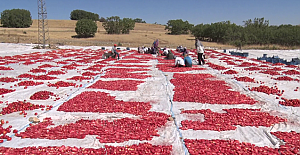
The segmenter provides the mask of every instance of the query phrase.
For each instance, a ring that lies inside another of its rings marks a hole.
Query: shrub
[[[32,19],[30,11],[22,9],[13,9],[11,10],[4,10],[1,14],[1,22],[3,26],[3,27],[16,28],[27,28],[31,26],[32,24]]]
[[[146,22],[139,18],[135,18],[134,21],[136,23],[146,23]]]
[[[125,18],[121,19],[120,17],[116,16],[111,16],[113,17],[108,17],[105,22],[102,23],[102,25],[108,34],[129,34],[130,30],[133,30],[135,26],[135,23],[133,19],[129,18]]]
[[[78,20],[78,22],[76,24],[75,30],[77,34],[78,37],[93,37],[97,31],[97,25],[93,20],[89,19],[80,19],[82,20]]]
[[[98,21],[99,19],[99,15],[94,13],[82,10],[74,10],[71,12],[70,19],[73,20],[77,20],[86,19],[90,19],[94,21]]]
[[[106,19],[103,17],[102,17],[98,20],[101,22],[106,22]]]
[[[189,23],[188,21],[183,21],[182,19],[179,19],[175,20],[169,20],[166,26],[165,25],[165,30],[167,30],[171,32],[168,34],[177,35],[184,34],[188,34],[191,29],[192,29],[194,25]]]

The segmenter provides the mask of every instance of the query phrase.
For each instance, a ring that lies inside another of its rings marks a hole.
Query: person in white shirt
[[[169,49],[165,47],[163,50],[162,56],[163,54],[164,56],[168,55],[168,53]]]
[[[203,44],[202,46],[199,40],[200,39],[196,39],[195,45],[197,50],[198,56],[198,62],[200,66],[202,61],[203,65],[205,64],[205,62],[203,58],[204,50]]]
[[[146,47],[143,48],[144,52],[144,53],[148,53],[148,48]]]
[[[175,67],[183,67],[185,65],[184,60],[180,57],[176,57],[175,60]]]

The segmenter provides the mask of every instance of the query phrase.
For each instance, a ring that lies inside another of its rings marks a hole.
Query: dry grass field
[[[68,20],[48,20],[49,33],[50,37],[50,44],[53,45],[61,44],[62,45],[95,46],[109,46],[120,43],[125,47],[151,46],[151,45],[155,39],[159,39],[160,43],[160,47],[165,47],[175,48],[180,45],[184,46],[188,48],[194,48],[194,37],[191,35],[168,35],[166,30],[164,30],[165,27],[161,25],[150,24],[144,23],[138,23],[135,25],[135,29],[130,32],[130,34],[112,35],[108,35],[102,26],[102,22],[97,22],[98,28],[96,35],[92,38],[71,38],[76,35],[75,29],[76,21]],[[33,25],[29,28],[8,28],[0,27],[0,42],[19,43],[38,43],[38,21],[33,19]],[[207,42],[203,42],[204,46],[214,48],[220,49],[227,48],[235,48],[232,46],[219,44],[215,43]]]

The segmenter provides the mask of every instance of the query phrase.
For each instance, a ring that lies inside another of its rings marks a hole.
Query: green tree
[[[249,36],[249,43],[252,44],[260,44],[260,45],[264,44],[268,44],[268,41],[266,41],[268,33],[269,21],[264,19],[265,18],[256,18],[253,20],[250,19],[246,21],[242,21],[244,22],[244,27],[246,32]]]
[[[165,25],[165,30],[167,30],[171,32],[168,34],[177,35],[183,34],[187,34],[191,31],[189,30],[192,30],[193,26],[191,23],[190,25],[188,21],[182,21],[182,19],[178,19],[176,20],[170,20],[168,21],[166,27]]]
[[[139,18],[135,18],[134,21],[134,22],[139,23],[146,23],[146,22]]]
[[[110,17],[107,17],[106,22],[103,22],[102,24],[104,28],[108,34],[119,34],[121,33],[122,25],[122,21],[119,16],[114,16]]]
[[[195,26],[194,26],[191,31],[192,34],[197,38],[203,41],[209,38],[210,37],[208,33],[208,28],[211,26],[208,24],[199,24]]]
[[[286,46],[299,46],[300,44],[300,40],[299,42],[300,36],[299,37],[300,32],[300,28],[299,26],[287,25],[280,25],[275,31],[274,36],[275,36],[273,40],[274,42],[272,43]]]
[[[108,17],[105,22],[101,23],[108,34],[129,34],[130,30],[133,30],[135,26],[135,21],[130,18],[125,18],[121,19],[120,17],[116,16],[111,16],[113,17]]]
[[[225,34],[228,29],[229,29],[231,25],[230,21],[224,21],[222,22],[212,23],[210,27],[207,30],[210,37],[212,41],[217,42],[222,42],[224,43]]]
[[[135,21],[133,19],[129,18],[123,18],[122,21],[122,31],[121,29],[122,34],[129,34],[130,30],[133,30],[135,26]]]
[[[1,14],[1,22],[3,26],[3,27],[16,28],[27,28],[31,26],[32,24],[32,19],[30,11],[22,9],[13,9],[11,10],[4,10]]]
[[[97,31],[97,25],[93,20],[89,19],[80,19],[82,20],[78,20],[76,24],[75,30],[77,34],[78,37],[84,37],[82,38],[89,37],[93,37]]]
[[[102,17],[98,20],[101,22],[106,22],[106,19],[103,17]]]
[[[82,10],[73,10],[70,15],[70,19],[73,20],[88,19],[90,19],[94,21],[98,21],[99,19],[99,15],[94,13]]]
[[[262,18],[255,18],[254,20],[250,19],[245,21],[243,26],[239,26],[229,21],[213,23],[209,24],[200,24],[193,27],[191,31],[193,35],[197,38],[201,40],[210,41],[221,43],[230,44],[235,46],[241,48],[245,45],[267,45],[274,44],[286,46],[300,46],[300,26],[287,25],[273,26],[269,26],[269,21]]]

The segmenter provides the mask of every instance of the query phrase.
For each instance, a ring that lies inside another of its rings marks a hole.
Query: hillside
[[[91,45],[102,46],[112,46],[110,45],[120,43],[126,47],[151,46],[152,42],[156,39],[160,39],[160,46],[162,47],[166,46],[169,47],[174,48],[180,45],[185,46],[188,48],[194,48],[194,37],[191,35],[168,35],[166,30],[164,30],[165,27],[161,25],[150,24],[144,23],[137,23],[134,30],[131,31],[130,34],[114,35],[110,35],[106,34],[101,22],[97,22],[98,30],[94,38],[82,38],[80,39],[71,37],[76,35],[75,31],[76,21],[68,20],[48,20],[50,40],[51,40],[51,44],[76,45],[85,46]],[[29,28],[6,28],[0,27],[0,42],[21,43],[37,43],[38,24],[38,20],[33,20],[33,25]],[[234,48],[234,47],[225,45],[221,45],[216,43],[204,42],[203,44],[208,47],[217,48]]]

